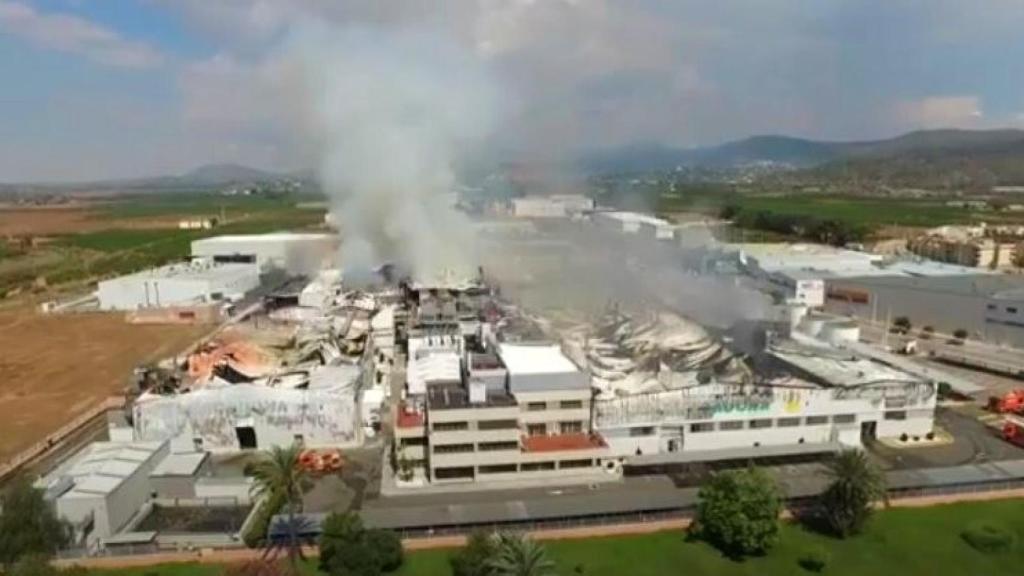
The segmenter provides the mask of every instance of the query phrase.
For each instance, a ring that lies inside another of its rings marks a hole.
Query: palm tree
[[[491,563],[494,576],[554,576],[554,565],[547,557],[544,547],[521,534],[502,533],[498,535],[498,546],[497,555]]]
[[[269,451],[263,453],[257,461],[250,465],[249,471],[253,478],[252,495],[257,498],[272,498],[277,497],[283,499],[288,515],[287,527],[289,560],[296,571],[302,553],[297,530],[296,510],[301,504],[302,494],[309,488],[310,478],[307,470],[301,466],[299,459],[303,449],[297,443],[287,447],[275,446]]]
[[[881,500],[887,502],[887,495],[884,476],[878,468],[868,457],[863,450],[843,450],[825,462],[824,476],[832,481],[820,497],[826,520],[837,535],[844,538],[861,530],[870,516],[875,502]]]

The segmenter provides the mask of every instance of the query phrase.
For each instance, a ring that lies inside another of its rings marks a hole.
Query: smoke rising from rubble
[[[314,24],[297,29],[289,45],[289,56],[299,63],[311,130],[319,137],[321,185],[329,199],[331,213],[343,236],[342,263],[348,277],[363,275],[382,263],[394,263],[418,280],[429,281],[448,274],[456,278],[473,275],[476,265],[470,228],[463,215],[453,210],[448,200],[456,189],[455,169],[488,134],[494,125],[495,88],[483,69],[443,33],[420,29],[360,27],[328,27]]]

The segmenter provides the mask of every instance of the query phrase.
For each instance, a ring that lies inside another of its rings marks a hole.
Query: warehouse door
[[[254,428],[250,426],[244,426],[242,427],[236,427],[236,433],[238,440],[240,449],[257,449],[257,440]]]

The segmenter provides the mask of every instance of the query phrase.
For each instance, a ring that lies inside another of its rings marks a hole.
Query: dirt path
[[[143,567],[171,563],[229,564],[259,559],[262,551],[247,549],[232,550],[202,550],[195,552],[171,552],[149,555],[89,558],[76,560],[58,561],[59,566],[72,566],[77,565],[92,569],[111,569]],[[682,530],[689,526],[691,519],[680,518],[645,522],[530,531],[530,537],[537,540],[560,540],[644,534],[672,530]],[[909,508],[923,507],[954,503],[1024,498],[1024,488],[1010,490],[895,499],[890,501],[890,507]],[[423,538],[403,539],[403,546],[407,551],[456,548],[465,544],[467,537],[455,535]],[[305,550],[306,556],[316,556],[318,552],[314,547]]]

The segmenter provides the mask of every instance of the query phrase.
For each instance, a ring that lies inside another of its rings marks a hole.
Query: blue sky
[[[452,41],[485,69],[504,98],[489,145],[545,158],[569,155],[578,150],[653,140],[681,146],[713,144],[751,134],[780,133],[827,139],[858,139],[888,136],[923,127],[1024,127],[1024,2],[1017,0],[718,0],[547,0],[437,0],[0,0],[0,68],[6,77],[0,88],[0,181],[54,181],[179,173],[208,162],[241,162],[273,170],[315,166],[318,146],[289,64],[289,44],[314,22],[342,35],[355,27],[399,34],[422,29]]]

